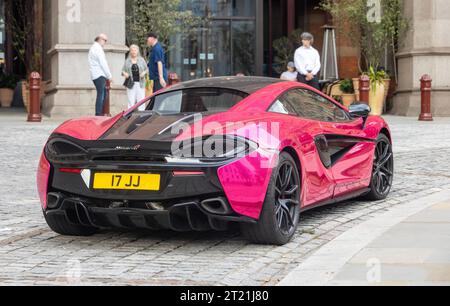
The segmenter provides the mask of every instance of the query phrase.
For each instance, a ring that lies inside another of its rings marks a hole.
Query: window
[[[326,98],[311,91],[303,89],[295,89],[286,93],[279,99],[275,102],[269,110],[269,112],[281,113],[282,114],[296,115],[300,117],[325,122],[346,122],[350,119],[346,111],[339,107],[334,103]]]
[[[333,119],[328,121],[339,122],[345,122],[349,121],[350,118],[347,112],[335,104],[335,103],[320,95],[310,92],[317,100],[327,115],[327,118],[331,118]]]
[[[183,81],[214,76],[228,76],[240,73],[247,75],[255,75],[257,66],[255,60],[257,54],[255,36],[256,30],[256,0],[181,0],[180,11],[190,11],[202,21],[199,25],[187,32],[174,34],[170,38],[170,44],[178,47],[168,52],[168,69],[177,73]]]
[[[297,115],[297,114],[294,108],[284,99],[276,99],[278,100],[273,104],[269,110],[269,112],[276,113],[284,114],[289,115]]]
[[[182,103],[182,91],[178,91],[176,92],[172,92],[165,95],[160,96],[156,96],[153,110],[155,110],[161,113],[175,113],[180,112]]]
[[[236,90],[217,88],[200,88],[196,89],[188,89],[164,93],[156,96],[150,104],[149,109],[165,114],[192,113],[217,113],[227,111],[236,105],[241,101],[248,96],[247,94]]]
[[[256,0],[244,0],[246,1],[238,0],[198,0],[194,1],[190,0],[182,0],[180,6],[182,10],[192,10],[194,14],[202,16],[206,13],[210,14],[212,18],[219,17],[231,17],[235,16],[246,17],[253,17],[255,13],[256,7]]]

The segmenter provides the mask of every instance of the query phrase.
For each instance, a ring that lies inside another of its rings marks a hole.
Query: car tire
[[[378,201],[383,200],[387,198],[391,190],[394,176],[394,157],[392,148],[392,144],[389,138],[384,134],[380,134],[378,138],[376,143],[376,147],[374,155],[374,162],[371,180],[370,188],[370,192],[366,195],[364,197],[365,200],[374,201]]]
[[[284,152],[280,156],[278,165],[274,170],[272,174],[267,193],[259,221],[255,224],[241,224],[241,231],[248,240],[254,243],[260,244],[283,245],[289,242],[294,235],[298,227],[300,214],[301,181],[300,174],[296,163],[290,154]],[[292,170],[291,176],[288,183],[281,181],[283,176],[287,177],[286,172]],[[284,191],[280,189],[287,189]]]
[[[72,224],[68,222],[64,215],[49,215],[44,212],[44,216],[47,223],[51,230],[61,235],[68,236],[91,236],[97,233],[98,229],[93,227],[89,227],[85,226]]]

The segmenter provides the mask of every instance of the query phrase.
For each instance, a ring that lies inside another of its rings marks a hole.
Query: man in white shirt
[[[95,86],[97,91],[96,106],[96,116],[103,116],[103,109],[104,103],[106,96],[106,81],[108,80],[112,81],[112,75],[105,56],[104,47],[108,40],[108,37],[104,34],[99,34],[96,39],[94,43],[90,49],[88,56],[89,66],[91,78]]]
[[[303,33],[301,37],[303,46],[297,49],[294,56],[295,62],[295,66],[298,72],[298,81],[308,85],[319,90],[318,74],[321,68],[321,61],[319,52],[314,48],[312,46],[314,39],[313,35],[309,33]]]

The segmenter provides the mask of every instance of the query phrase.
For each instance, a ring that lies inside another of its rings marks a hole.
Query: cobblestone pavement
[[[57,123],[26,124],[21,117],[0,114],[0,285],[54,284],[117,285],[124,284],[141,285],[274,285],[319,248],[353,226],[384,212],[397,204],[440,191],[443,186],[450,184],[450,175],[447,171],[450,167],[450,119],[438,119],[432,123],[418,123],[415,118],[386,117],[391,124],[395,141],[396,167],[396,177],[393,192],[387,200],[373,203],[353,201],[314,210],[302,215],[300,228],[293,241],[284,247],[251,245],[234,232],[217,233],[129,232],[105,231],[93,237],[85,238],[62,237],[50,232],[43,219],[35,188],[35,170],[44,141]]]

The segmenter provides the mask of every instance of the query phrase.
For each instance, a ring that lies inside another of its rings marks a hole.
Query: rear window
[[[199,89],[188,89],[164,93],[160,94],[153,98],[149,104],[148,110],[155,111],[164,114],[193,113],[216,113],[228,111],[248,96],[248,94],[236,90],[217,88],[203,88]]]

